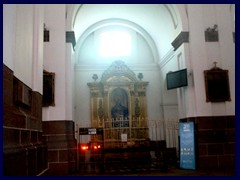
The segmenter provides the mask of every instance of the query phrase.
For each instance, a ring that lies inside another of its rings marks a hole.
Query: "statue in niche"
[[[114,90],[112,94],[112,100],[114,105],[111,110],[111,117],[116,120],[124,120],[128,119],[129,113],[127,105],[128,99],[127,101],[127,96],[126,92],[122,89],[120,88],[118,88]]]

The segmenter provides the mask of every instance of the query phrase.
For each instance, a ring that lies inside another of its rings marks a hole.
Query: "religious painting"
[[[129,118],[128,101],[128,96],[125,90],[121,88],[115,88],[111,94],[111,117],[113,121],[113,127],[128,127],[129,125]]]
[[[204,73],[205,80],[206,94],[206,101],[209,102],[218,102],[231,101],[230,95],[230,91],[228,74],[228,70],[223,70],[219,68],[216,67],[210,70],[205,70]]]
[[[55,106],[54,92],[55,90],[55,73],[51,73],[46,71],[44,71],[43,76],[43,97],[42,106],[44,107],[51,106]]]

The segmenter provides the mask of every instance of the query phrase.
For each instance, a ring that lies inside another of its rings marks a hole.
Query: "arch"
[[[71,31],[69,30],[73,30],[74,27],[73,27],[76,15],[79,9],[79,7],[83,6],[80,4],[75,5],[77,4],[70,4],[72,5],[67,5],[66,20],[66,30]]]
[[[171,16],[173,25],[176,29],[178,27],[184,31],[188,31],[188,21],[186,9],[186,5],[180,4],[163,4],[170,16]],[[71,30],[74,29],[74,25],[76,21],[77,15],[83,5],[84,4],[70,4],[72,5],[68,5],[66,19],[66,26],[67,30]],[[233,7],[231,6],[230,8],[232,9]]]
[[[176,28],[178,27],[176,26],[181,26],[183,30],[188,29],[186,12],[185,7],[185,5],[177,4],[163,4],[163,5],[167,10],[172,19],[173,26]],[[67,21],[66,25],[67,29],[73,29],[75,24],[77,15],[83,5],[84,4],[72,4],[68,6],[67,11]]]
[[[105,22],[105,26],[109,26],[113,21],[117,20],[116,24],[130,28],[133,30],[139,30],[135,32],[137,32],[148,42],[154,58],[154,62],[158,62],[160,55],[159,53],[162,53],[161,57],[165,54],[167,49],[162,52],[161,51],[161,47],[164,46],[164,43],[154,41],[158,35],[157,36],[158,32],[160,37],[159,40],[161,38],[161,33],[156,31],[155,30],[155,35],[154,37],[139,24],[136,24],[136,23],[133,19],[129,20],[125,18],[126,19],[119,19],[115,18],[111,19],[101,19],[100,18],[98,22],[95,22],[87,28],[87,27],[88,26],[84,27],[88,29],[83,30],[84,32],[85,33],[81,32],[81,38],[77,38],[80,34],[76,32],[75,32],[77,43],[75,52],[79,52],[77,50],[81,44],[86,39],[89,34],[90,33],[97,29],[98,29],[102,27]],[[182,31],[188,31],[189,29],[188,24],[188,20],[186,6],[188,5],[178,4],[161,4],[158,6],[162,6],[166,11],[166,12],[171,19],[171,22],[174,28],[174,35],[172,36],[170,41],[174,39],[171,39],[175,37]],[[77,18],[78,14],[83,6],[83,4],[76,4],[72,5],[67,5],[66,24],[66,28],[70,30],[74,30],[74,26],[77,22]],[[161,20],[157,18],[157,22],[158,20],[161,24]],[[163,35],[162,37],[165,38]]]
[[[179,16],[180,28],[179,27],[180,31],[189,31],[188,19],[187,14],[186,5],[180,4],[176,4],[174,5],[173,6],[174,11],[177,15],[178,18]]]
[[[172,23],[173,23],[175,30],[177,28],[179,24],[179,20],[176,12],[174,9],[174,6],[170,4],[165,4],[167,5],[163,5],[167,10],[169,13],[172,19]]]
[[[159,57],[156,45],[154,41],[147,31],[146,31],[141,27],[137,24],[128,20],[115,18],[113,19],[107,19],[97,22],[89,27],[82,35],[78,40],[76,44],[76,58],[77,60],[79,50],[86,39],[90,34],[104,27],[113,26],[115,25],[125,27],[133,30],[143,37],[142,38],[146,41],[150,48],[152,52],[153,58],[154,56],[154,60],[156,63]]]

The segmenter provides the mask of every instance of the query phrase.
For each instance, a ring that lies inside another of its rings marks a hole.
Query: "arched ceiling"
[[[174,5],[148,4],[84,4],[82,5],[68,5],[68,10],[74,11],[72,14],[72,27],[75,32],[76,41],[78,41],[79,37],[91,26],[101,21],[111,19],[121,19],[129,21],[134,23],[143,28],[151,37],[154,41],[158,49],[159,57],[163,56],[172,48],[171,43],[174,39],[181,29],[180,24],[180,19],[175,9]]]

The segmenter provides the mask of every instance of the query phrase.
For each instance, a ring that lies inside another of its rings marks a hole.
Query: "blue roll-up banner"
[[[190,169],[194,170],[196,169],[195,156],[195,150],[194,131],[194,123],[192,122],[181,122],[179,123],[180,141],[180,168],[185,169]]]

